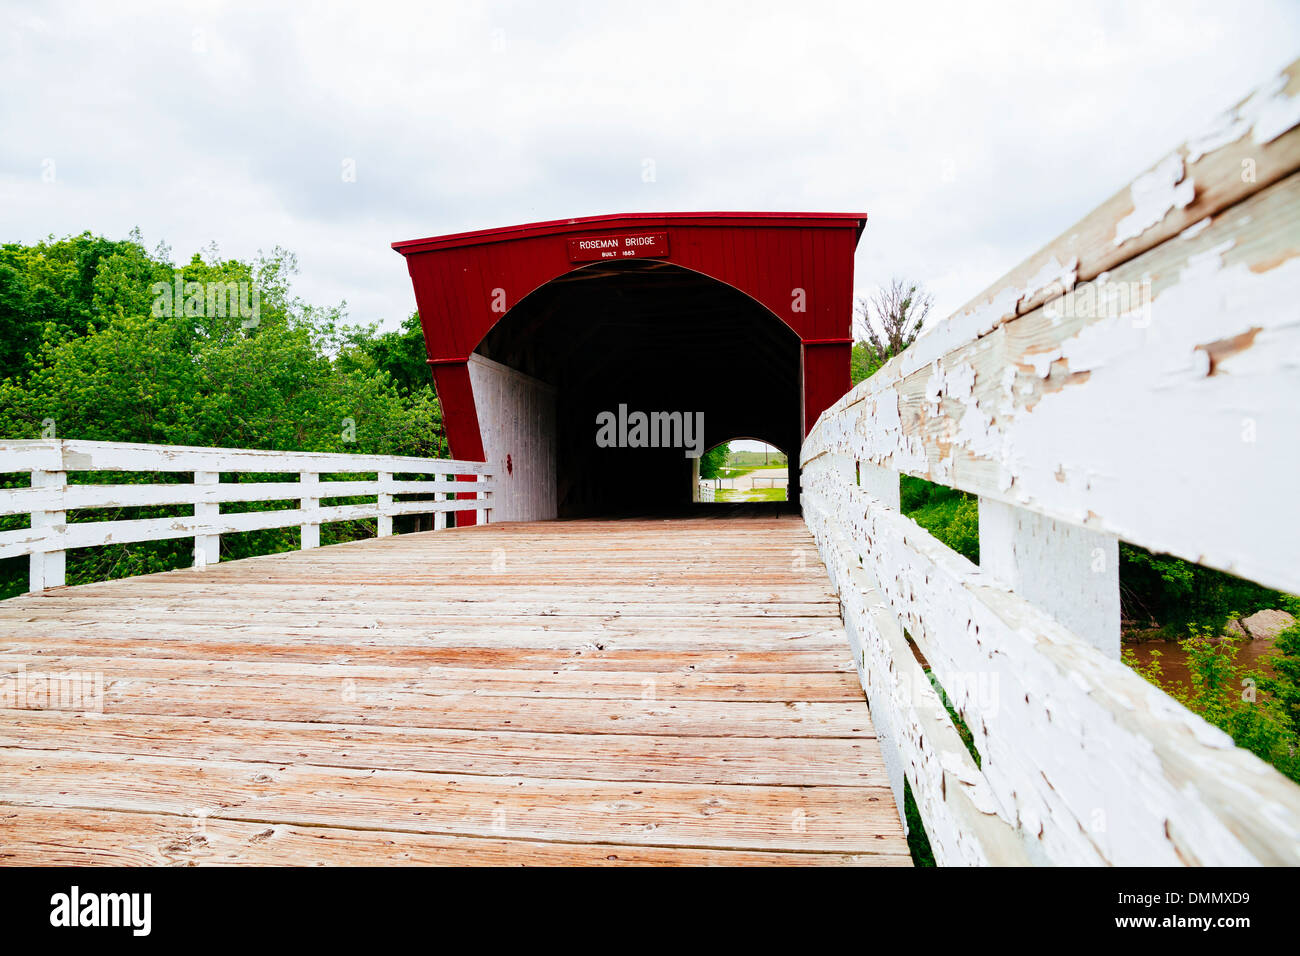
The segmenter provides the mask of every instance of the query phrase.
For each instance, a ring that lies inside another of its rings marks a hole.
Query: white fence
[[[300,526],[302,548],[319,547],[319,528],[322,523],[376,518],[380,537],[391,533],[394,516],[434,513],[436,528],[445,528],[447,512],[474,511],[480,524],[488,520],[492,482],[483,463],[408,457],[290,452],[56,440],[0,441],[0,473],[30,473],[31,487],[0,490],[0,515],[30,514],[30,527],[0,533],[0,558],[30,555],[30,589],[36,591],[65,584],[65,552],[69,549],[193,536],[196,568],[218,561],[220,534]],[[193,505],[193,516],[124,520],[67,522],[66,513],[73,510]],[[69,484],[68,472],[126,472],[193,473],[193,482],[148,484]],[[222,503],[284,501],[298,501],[297,508],[222,514]],[[221,473],[295,474],[294,481],[219,482]],[[375,502],[324,506],[324,500],[375,495]],[[376,473],[376,479],[321,481],[321,475]],[[396,474],[434,475],[433,480],[394,480]],[[416,500],[395,500],[395,496],[430,495]]]
[[[808,436],[801,453],[803,509],[842,601],[846,627],[899,804],[908,781],[939,863],[1200,864],[1300,864],[1300,788],[1134,673],[1119,660],[1118,543],[1121,539],[1294,592],[1300,591],[1300,520],[1296,492],[1300,349],[1300,63],[1200,136],[1195,137],[828,409]],[[946,548],[899,511],[900,472],[979,495],[980,566]],[[933,677],[969,729],[979,761],[968,751],[929,677]]]
[[[699,491],[697,500],[701,502],[713,502],[716,500],[715,485],[712,480],[700,480],[698,484]]]

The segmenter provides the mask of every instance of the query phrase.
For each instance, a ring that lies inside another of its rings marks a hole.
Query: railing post
[[[41,550],[34,551],[29,558],[29,589],[33,593],[66,584],[65,551],[49,549],[48,545],[55,530],[61,528],[66,522],[66,512],[60,508],[30,512],[30,523],[33,530],[43,530],[45,540],[36,546]],[[62,506],[66,484],[66,472],[35,470],[31,473],[31,486],[48,490],[55,498],[58,504]]]
[[[445,530],[447,526],[447,511],[435,511],[434,518],[434,530]],[[437,503],[447,500],[447,493],[441,492],[435,492],[434,499]],[[439,481],[446,480],[450,481],[454,480],[454,476],[433,475],[434,480]]]
[[[220,534],[197,534],[194,540],[194,567],[200,569],[219,562]],[[197,521],[212,520],[214,524],[220,513],[220,504],[216,502],[196,502],[193,510]],[[220,472],[194,472],[194,482],[196,489],[219,485]]]
[[[1064,626],[1111,657],[1118,660],[1120,649],[1120,610],[1118,576],[1118,539],[1113,535],[1100,533],[1065,523],[982,496],[978,502],[980,566],[1021,597],[1057,619]]]
[[[319,475],[314,472],[304,471],[299,473],[302,492],[300,498],[300,508],[306,515],[301,527],[301,549],[305,550],[320,547],[320,525],[316,513],[320,506],[319,489]]]
[[[475,510],[476,520],[476,525],[485,525],[488,521],[488,500],[492,492],[477,490],[477,486],[484,484],[488,477],[481,473],[475,476],[474,485],[476,488],[475,497],[481,506]]]
[[[378,515],[377,536],[382,537],[393,535],[393,515],[386,513],[393,505],[392,482],[392,473],[380,472],[377,474],[378,486],[377,505]]]

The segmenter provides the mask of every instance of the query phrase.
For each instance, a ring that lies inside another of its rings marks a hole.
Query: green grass
[[[936,863],[933,854],[932,848],[927,835],[909,783],[905,777],[904,782],[904,811],[908,829],[907,840],[914,867],[935,867]]]
[[[715,493],[717,502],[744,502],[767,501],[786,501],[786,488],[757,488],[747,491],[728,489],[718,489]]]
[[[726,479],[736,478],[761,471],[781,472],[788,475],[788,471],[784,464],[772,464],[765,467],[761,462],[757,465],[728,466],[720,469],[716,477]]]

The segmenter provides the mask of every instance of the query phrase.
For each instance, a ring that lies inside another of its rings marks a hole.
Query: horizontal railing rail
[[[1300,863],[1300,788],[1119,661],[1118,541],[1123,540],[1292,592],[1300,591],[1295,412],[1300,401],[1300,61],[876,372],[821,415],[802,447],[802,507],[841,598],[845,624],[899,805],[909,785],[939,863],[1187,864]],[[923,478],[979,496],[979,565],[955,553],[900,512],[900,473]]]
[[[31,486],[0,489],[0,516],[30,514],[30,527],[0,532],[0,558],[30,556],[30,590],[37,591],[65,585],[66,550],[187,537],[194,537],[194,565],[199,568],[218,561],[221,534],[300,526],[302,549],[319,547],[321,524],[344,521],[376,519],[379,536],[391,535],[394,516],[434,514],[436,529],[446,528],[446,513],[473,511],[479,524],[489,521],[493,483],[485,463],[398,456],[272,451],[60,440],[0,441],[0,474],[28,473]],[[175,517],[68,522],[68,511],[189,505],[195,513]],[[69,472],[193,473],[192,483],[69,484]],[[297,507],[223,514],[221,504],[297,501]],[[294,481],[220,482],[222,473],[297,475]],[[322,480],[322,476],[371,473],[375,479]],[[327,500],[372,496],[373,502],[324,505]],[[397,480],[396,475],[434,476],[434,480]]]

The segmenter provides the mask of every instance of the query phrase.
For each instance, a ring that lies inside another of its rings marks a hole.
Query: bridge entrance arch
[[[408,264],[453,456],[490,462],[502,486],[493,507],[497,521],[659,512],[691,506],[693,455],[735,434],[754,434],[782,448],[797,448],[819,414],[849,388],[853,255],[866,218],[860,214],[705,213],[628,215],[557,221],[394,243]]]

